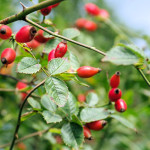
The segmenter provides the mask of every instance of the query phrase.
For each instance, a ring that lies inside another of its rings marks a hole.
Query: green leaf
[[[81,120],[84,122],[90,122],[99,120],[107,118],[110,114],[106,109],[102,108],[85,108],[81,111],[80,116]]]
[[[33,116],[37,114],[37,112],[33,111],[28,113],[27,113],[21,116],[21,122],[22,122]]]
[[[80,35],[80,31],[78,29],[74,28],[68,28],[64,30],[63,29],[63,34],[62,35],[70,39],[72,39]]]
[[[137,45],[132,44],[126,45],[122,43],[118,44],[120,46],[124,47],[124,48],[129,50],[133,52],[137,57],[145,58],[145,56],[144,51],[136,46]]]
[[[79,60],[78,59],[72,52],[68,52],[66,55],[67,59],[68,58],[71,65],[71,70],[76,71],[80,66]]]
[[[139,59],[131,50],[127,49],[124,49],[126,48],[119,46],[117,46],[111,49],[111,50],[106,53],[106,55],[102,60],[102,61],[106,61],[119,65],[129,65],[136,64],[139,60]]]
[[[97,95],[98,94],[96,94],[92,92],[88,93],[88,94],[86,98],[86,103],[90,106],[94,106],[98,103],[99,99]]]
[[[55,112],[57,110],[57,106],[50,98],[50,96],[49,96],[45,94],[45,95],[42,96],[41,101],[42,105],[48,110],[52,112]]]
[[[81,145],[84,139],[83,132],[83,128],[79,125],[75,123],[66,123],[68,124],[64,124],[61,130],[61,134],[64,141],[66,145],[76,148]]]
[[[53,49],[55,49],[60,42],[60,40],[56,38],[54,39],[52,39],[48,41],[45,45],[44,51],[42,52],[48,53]]]
[[[41,68],[41,64],[38,63],[37,60],[33,59],[35,58],[28,57],[24,57],[18,64],[17,68],[17,72],[19,73],[32,74],[38,72]]]
[[[134,125],[130,122],[124,118],[120,116],[116,115],[111,115],[111,117],[117,120],[123,124],[125,126],[135,131],[136,133],[137,131]]]
[[[50,77],[46,80],[45,84],[45,88],[47,92],[50,97],[50,99],[54,101],[59,107],[63,107],[66,103],[68,98],[68,92],[69,92],[67,87],[64,81],[61,80],[54,77]]]
[[[75,97],[73,97],[75,96],[71,94],[73,93],[69,92],[69,94],[67,102],[63,108],[62,109],[67,113],[70,118],[71,118],[72,115],[75,114],[77,115],[78,111],[77,102],[76,104],[77,101]]]
[[[73,115],[72,118],[72,122],[73,122],[81,126],[83,126],[83,125],[79,118],[75,115]]]
[[[40,103],[35,100],[31,97],[28,98],[28,103],[34,108],[41,109],[41,107]]]
[[[44,111],[42,114],[47,123],[52,123],[61,122],[62,121],[62,117],[60,115],[53,113],[49,111]]]
[[[67,59],[57,58],[55,59],[51,59],[53,60],[49,61],[48,66],[48,70],[52,76],[53,75],[54,75],[62,73],[67,71],[68,69],[69,71],[70,66],[69,61],[68,63]]]

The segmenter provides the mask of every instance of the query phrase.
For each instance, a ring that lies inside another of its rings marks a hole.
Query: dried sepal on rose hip
[[[114,102],[119,99],[121,98],[122,94],[121,90],[118,88],[112,88],[109,92],[108,96],[109,96],[110,101]]]
[[[64,39],[64,41],[60,42],[57,46],[55,50],[55,58],[61,58],[66,54],[67,50],[67,43]]]
[[[55,49],[53,49],[53,51],[52,49],[48,55],[48,61],[52,61],[50,60],[55,59]]]
[[[34,37],[36,33],[37,32],[35,27],[28,25],[24,26],[17,32],[17,33],[15,37],[15,40],[20,43],[26,43],[31,41]]]
[[[103,120],[97,120],[99,121],[89,122],[91,123],[86,123],[86,125],[89,129],[98,131],[99,130],[103,129],[106,125],[107,123],[107,121]]]
[[[119,112],[125,112],[127,110],[127,106],[126,102],[122,99],[118,99],[115,103],[115,109]]]
[[[77,69],[77,75],[82,78],[88,78],[93,76],[102,71],[101,70],[100,68],[96,68],[89,66],[83,66]]]
[[[120,72],[118,71],[111,77],[110,82],[110,86],[113,88],[117,88],[119,86],[120,82]]]
[[[52,10],[52,6],[48,6],[48,7],[41,9],[40,11],[43,16],[47,16],[51,11]]]
[[[16,54],[15,50],[14,50],[11,48],[7,48],[3,50],[1,54],[1,61],[2,63],[7,65],[8,64],[12,64],[10,63],[14,62],[15,58],[16,58]]]
[[[89,140],[92,140],[92,137],[91,132],[89,128],[85,126],[83,126],[83,129],[84,137]]]
[[[1,25],[0,28],[0,38],[4,40],[9,39],[11,37],[12,33],[12,31],[10,27],[6,25]]]

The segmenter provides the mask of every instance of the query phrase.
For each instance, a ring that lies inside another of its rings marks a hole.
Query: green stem
[[[58,34],[51,31],[45,28],[38,24],[27,18],[25,18],[25,21],[38,28],[43,30],[47,33],[49,33],[49,34],[59,38],[63,39],[72,43],[76,44],[85,48],[87,48],[96,52],[104,56],[107,54],[105,53],[104,52],[99,50],[94,47],[91,47],[87,45],[81,43],[73,40],[65,37],[61,35],[58,35]]]
[[[150,87],[150,82],[149,81],[142,70],[138,68],[136,68],[139,72],[149,87]]]
[[[46,0],[48,1],[44,1],[35,5],[31,7],[27,8],[24,7],[23,10],[24,11],[22,11],[17,14],[11,16],[0,21],[0,24],[7,24],[20,20],[24,20],[27,15],[33,12],[41,9],[51,5],[55,4],[59,2],[61,2],[64,0]]]

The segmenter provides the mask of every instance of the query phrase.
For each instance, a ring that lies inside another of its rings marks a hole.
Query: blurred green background
[[[94,140],[90,142],[87,140],[83,149],[88,150],[94,150],[92,149],[101,150],[150,150],[150,141],[149,143],[150,136],[149,126],[150,120],[150,93],[149,88],[141,76],[133,66],[118,66],[108,63],[102,63],[101,60],[102,56],[86,49],[69,43],[69,50],[73,52],[78,58],[81,65],[88,65],[102,68],[103,71],[99,74],[89,79],[83,80],[86,83],[90,85],[90,88],[82,87],[76,84],[68,84],[69,88],[74,94],[76,96],[81,93],[85,93],[89,90],[94,89],[99,97],[99,102],[101,105],[108,102],[108,94],[109,88],[108,78],[117,71],[121,71],[121,80],[120,89],[122,89],[123,97],[127,102],[128,108],[126,112],[118,115],[123,116],[134,124],[138,130],[137,134],[133,131],[125,127],[118,122],[114,120],[101,131],[93,133]],[[84,6],[89,0],[73,0],[68,1],[66,0],[53,10],[51,14],[46,17],[52,20],[56,27],[61,31],[66,28],[75,26],[75,20],[81,17],[85,17],[96,22],[100,28],[94,32],[89,32],[82,29],[80,36],[75,39],[83,43],[107,51],[114,45],[122,40],[115,31],[106,24],[102,22],[98,22],[84,11]],[[11,141],[16,123],[18,113],[20,104],[20,98],[18,94],[14,94],[14,92],[0,92],[0,145],[7,143]],[[142,33],[138,33],[124,26],[120,23],[119,18],[116,18],[113,11],[114,9],[103,0],[90,0],[100,7],[108,10],[112,19],[119,27],[121,26],[134,43],[141,45],[141,41],[145,41],[143,46],[149,47],[148,36],[143,37]],[[45,136],[39,137],[40,136],[23,141],[28,150],[60,150],[70,149],[60,145],[51,137]],[[25,121],[21,126],[19,133],[20,137],[44,128],[47,126],[40,115],[37,115]],[[18,0],[9,1],[11,0],[0,0],[0,20],[21,11],[21,7]],[[0,76],[0,88],[15,89],[16,81],[10,79],[2,76]],[[22,21],[18,21],[10,24],[15,34],[22,26],[27,24]],[[24,75],[17,74],[14,66],[12,75],[18,78],[30,81],[32,77]],[[8,41],[0,41],[0,53],[5,48],[12,46]],[[37,1],[21,0],[27,7],[37,3]],[[43,88],[40,88],[37,92],[42,94]],[[25,111],[29,109],[30,105],[26,105]],[[42,20],[42,15],[40,15],[40,19]]]

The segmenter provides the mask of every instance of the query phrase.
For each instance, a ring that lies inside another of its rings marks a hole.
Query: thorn
[[[22,6],[23,7],[23,11],[27,8],[21,1],[20,3]]]

